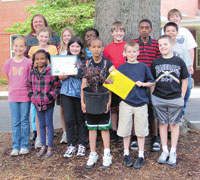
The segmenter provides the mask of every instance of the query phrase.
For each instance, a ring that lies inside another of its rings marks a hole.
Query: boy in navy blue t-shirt
[[[139,45],[135,42],[131,41],[126,44],[124,48],[125,53],[127,57],[127,62],[119,66],[118,70],[137,84],[134,87],[128,95],[126,99],[121,101],[119,107],[119,124],[117,134],[123,138],[124,148],[124,162],[127,167],[133,166],[133,162],[129,153],[130,140],[133,123],[132,118],[133,113],[134,115],[134,123],[135,133],[137,137],[138,141],[139,149],[139,154],[134,165],[135,168],[138,169],[142,167],[144,163],[144,152],[145,136],[149,135],[148,124],[148,109],[147,104],[150,102],[146,94],[146,87],[150,87],[154,85],[154,80],[149,68],[146,64],[137,61],[137,57],[139,54]]]

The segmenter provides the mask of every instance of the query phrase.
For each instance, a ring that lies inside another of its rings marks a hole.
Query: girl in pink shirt
[[[18,37],[14,40],[13,45],[13,49],[16,55],[12,58],[7,60],[4,65],[2,71],[6,73],[9,83],[9,93],[8,98],[10,110],[12,118],[12,147],[13,149],[10,155],[12,156],[16,156],[20,154],[24,155],[28,153],[30,148],[29,143],[30,129],[29,118],[30,104],[30,100],[28,96],[28,92],[26,86],[26,81],[29,74],[32,62],[24,56],[24,53],[26,49],[26,44],[24,38],[20,37]]]

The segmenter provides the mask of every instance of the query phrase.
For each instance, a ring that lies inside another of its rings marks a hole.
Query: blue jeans
[[[53,115],[54,107],[49,109],[48,109],[45,111],[38,111],[37,109],[37,114],[39,122],[40,129],[40,133],[41,141],[42,146],[46,146],[46,129],[47,127],[48,137],[48,147],[53,147],[54,130],[53,121]]]
[[[36,124],[35,120],[36,116],[36,109],[35,105],[31,103],[31,108],[30,112],[31,116],[31,122],[32,130],[35,131],[36,131]]]
[[[29,143],[30,131],[29,115],[30,109],[30,102],[9,102],[10,110],[12,118],[12,145],[13,149],[18,150],[19,150],[22,148],[29,149],[30,147]]]
[[[188,85],[186,93],[184,99],[184,104],[183,113],[183,117],[185,115],[186,107],[187,107],[187,103],[189,99],[191,93],[192,83],[192,79],[190,75],[188,78]]]

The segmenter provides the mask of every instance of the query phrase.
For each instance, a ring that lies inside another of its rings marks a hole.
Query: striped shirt
[[[138,57],[137,58],[138,61],[144,63],[148,66],[150,67],[153,61],[157,58],[161,56],[161,54],[158,47],[158,41],[149,37],[149,39],[148,43],[143,43],[141,39],[141,37],[137,38],[139,39],[133,39],[133,41],[138,43],[139,45],[139,49],[140,53]]]

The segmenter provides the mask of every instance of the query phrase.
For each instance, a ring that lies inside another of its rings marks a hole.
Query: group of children
[[[23,56],[26,50],[26,42],[22,37],[18,37],[14,41],[13,47],[15,54],[14,58],[7,60],[2,70],[8,75],[9,83],[9,103],[12,116],[13,148],[10,156],[16,156],[19,154],[27,154],[29,151],[29,137],[30,133],[29,120],[30,100],[35,107],[39,121],[39,127],[41,143],[41,148],[37,155],[39,157],[45,156],[47,158],[52,156],[54,152],[53,147],[54,127],[53,129],[53,113],[56,97],[60,94],[60,106],[62,118],[63,130],[63,138],[61,139],[69,144],[63,157],[71,158],[77,152],[77,156],[85,156],[87,141],[87,127],[89,131],[89,137],[90,153],[89,158],[86,164],[86,168],[93,168],[97,162],[99,157],[96,151],[97,130],[101,131],[104,149],[103,160],[103,168],[109,168],[112,163],[112,159],[110,147],[110,132],[111,126],[116,135],[123,138],[124,154],[124,164],[128,167],[134,166],[136,169],[140,169],[144,164],[144,154],[145,138],[149,133],[149,125],[150,125],[153,137],[152,151],[160,151],[160,146],[157,125],[159,126],[162,148],[162,152],[157,162],[162,164],[167,163],[172,166],[176,165],[176,151],[179,134],[179,123],[183,114],[184,98],[187,91],[189,74],[192,70],[192,62],[187,48],[176,41],[176,37],[178,33],[178,26],[175,22],[170,22],[165,25],[164,30],[165,35],[161,36],[158,41],[149,37],[152,30],[151,20],[144,19],[139,22],[138,29],[140,37],[129,42],[124,42],[125,30],[124,24],[118,21],[113,23],[111,29],[111,34],[113,37],[113,42],[104,48],[102,41],[97,30],[92,28],[85,31],[85,39],[89,47],[85,49],[83,40],[80,37],[74,36],[72,28],[65,28],[62,33],[61,38],[61,45],[58,50],[53,46],[48,44],[51,35],[48,28],[41,28],[37,35],[39,45],[31,48],[29,52],[32,62]],[[50,56],[57,53],[64,55],[75,55],[80,63],[93,67],[98,67],[103,70],[107,77],[115,68],[122,73],[135,82],[136,84],[125,99],[121,99],[113,93],[110,93],[105,113],[95,115],[87,113],[82,89],[88,86],[87,78],[83,76],[81,68],[79,68],[78,76],[70,76],[64,75],[57,77],[51,76]],[[138,149],[138,156],[134,163],[129,152],[130,146],[134,149]],[[169,125],[171,132],[171,149],[169,153],[167,142]],[[179,11],[175,9],[171,15],[181,15]],[[131,144],[131,138],[133,134],[133,141]],[[46,136],[48,136],[48,144],[46,141]],[[76,147],[78,141],[78,151]]]

